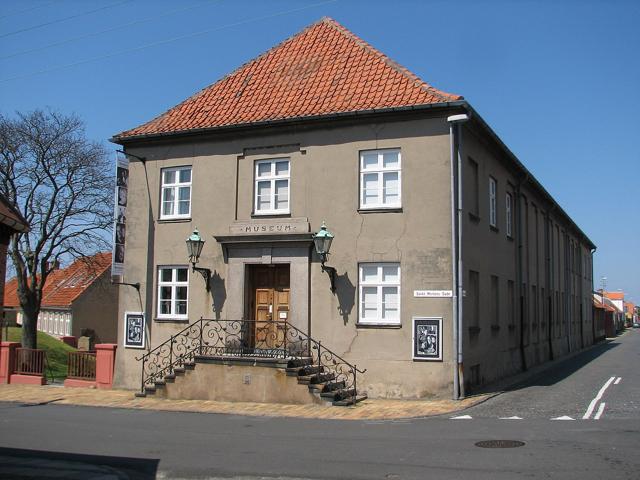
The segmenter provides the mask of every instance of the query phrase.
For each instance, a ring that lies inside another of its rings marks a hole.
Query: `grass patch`
[[[66,378],[67,372],[67,362],[68,352],[76,351],[76,349],[53,337],[43,332],[37,331],[37,348],[46,351],[47,357],[51,372],[56,379],[62,379]],[[21,342],[21,338],[22,332],[21,327],[8,327],[8,341],[17,342]],[[49,371],[45,374],[49,377]],[[4,338],[4,328],[2,333]]]

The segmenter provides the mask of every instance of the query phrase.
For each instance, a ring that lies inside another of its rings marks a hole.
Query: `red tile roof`
[[[40,307],[68,307],[98,278],[111,266],[111,252],[103,252],[84,259],[79,259],[66,268],[54,270],[47,278],[43,291],[43,299]],[[17,293],[17,281],[15,277],[6,283],[4,295],[4,306],[18,308],[20,305]]]
[[[442,103],[461,100],[461,96],[446,93],[433,87],[362,40],[334,20],[326,17],[268,51],[151,121],[115,136],[114,140],[143,135],[173,133],[258,122],[368,110]]]
[[[606,292],[605,290],[604,294],[606,298],[613,300],[624,300],[624,293],[622,292]]]

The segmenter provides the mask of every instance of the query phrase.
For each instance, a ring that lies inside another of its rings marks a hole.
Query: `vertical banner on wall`
[[[129,162],[125,155],[117,153],[116,160],[116,180],[114,210],[114,226],[113,241],[112,264],[112,276],[124,276],[125,245],[126,229],[126,213],[128,190],[129,168]]]

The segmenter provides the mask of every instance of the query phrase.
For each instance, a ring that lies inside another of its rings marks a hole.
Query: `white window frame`
[[[359,288],[358,309],[358,323],[364,325],[401,325],[401,267],[399,262],[364,262],[359,264],[358,283]],[[382,292],[385,287],[397,287],[397,307],[398,315],[396,320],[382,319],[382,311],[383,297]],[[376,308],[377,312],[377,316],[375,320],[364,318],[364,315],[362,303],[364,298],[362,290],[367,287],[377,287],[376,300],[377,304]],[[383,267],[393,266],[397,267],[398,282],[384,282],[382,274]],[[377,277],[375,281],[363,282],[363,267],[377,267]]]
[[[402,165],[401,150],[398,148],[388,149],[366,150],[360,152],[360,160],[359,164],[360,176],[360,186],[359,190],[360,204],[360,209],[366,210],[369,209],[392,209],[401,208],[402,204]],[[393,203],[384,203],[384,177],[385,173],[394,173],[395,171],[398,175],[398,193],[397,202]],[[364,176],[368,174],[377,174],[378,182],[378,201],[374,203],[365,204],[365,187]],[[384,153],[391,153],[389,152],[397,153],[398,163],[398,167],[384,167],[383,158]],[[364,168],[364,157],[377,152],[378,162],[375,167]]]
[[[290,213],[291,197],[291,163],[290,158],[284,157],[271,159],[259,160],[255,162],[254,171],[254,215],[281,215]],[[287,204],[286,208],[275,209],[276,192],[275,187],[277,181],[286,181],[287,183]],[[258,195],[258,184],[262,182],[270,182],[270,195],[269,202],[270,208],[259,210]],[[281,162],[287,162],[287,174],[278,175],[276,172],[276,164]],[[270,164],[270,175],[259,177],[259,167],[264,164]]]
[[[489,179],[489,222],[491,227],[497,227],[497,180],[490,176]]]
[[[513,201],[513,197],[510,192],[506,192],[505,199],[506,224],[506,235],[511,238],[512,236],[512,226],[513,218],[512,213]]]
[[[177,167],[162,168],[160,174],[161,174],[160,205],[160,220],[183,219],[191,218],[192,196],[192,191],[193,171],[192,166],[181,166]],[[177,213],[179,208],[179,193],[180,189],[180,188],[189,187],[189,211],[185,214],[181,214]],[[164,214],[165,194],[165,190],[173,190],[173,214]],[[190,170],[190,182],[180,182],[180,172],[186,170]],[[165,183],[165,172],[175,172],[175,181],[172,183]]]
[[[157,267],[157,318],[162,319],[188,319],[189,299],[189,280],[190,278],[188,265],[162,265]],[[176,313],[176,304],[177,300],[176,291],[177,287],[186,287],[187,289],[186,303],[187,309],[185,314],[180,314]],[[162,287],[171,287],[171,311],[167,314],[162,314],[161,303],[161,291]],[[177,281],[177,269],[185,269],[187,272],[187,281]],[[163,281],[161,271],[172,269],[172,277],[171,281]]]

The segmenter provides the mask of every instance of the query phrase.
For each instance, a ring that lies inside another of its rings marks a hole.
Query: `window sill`
[[[356,323],[356,328],[373,329],[398,329],[403,328],[401,324],[378,323]]]
[[[388,207],[390,208],[382,207],[368,208],[364,208],[360,207],[357,211],[362,214],[377,213],[402,213],[403,211],[402,207]]]
[[[468,212],[469,219],[473,222],[475,223],[479,223],[481,219],[480,216],[474,213],[470,212]]]
[[[515,324],[512,324],[508,325],[508,330],[511,331],[515,331],[516,327],[516,325]]]
[[[496,332],[500,330],[500,325],[494,324],[495,325],[491,325],[491,330],[492,332]]]
[[[490,225],[490,230],[491,230],[496,233],[499,233],[499,228],[493,225]]]
[[[251,217],[252,218],[291,218],[291,213],[289,212],[283,212],[275,213],[277,212],[264,213],[260,213],[252,212]]]
[[[189,323],[189,319],[187,318],[160,318],[156,317],[155,319],[154,317],[154,321],[160,323]]]
[[[508,235],[508,233],[506,236],[507,240],[511,241],[512,243],[514,240],[514,239],[512,235]]]
[[[468,327],[468,330],[470,335],[478,335],[480,332],[480,327],[474,326],[470,326],[472,327]]]
[[[182,217],[178,218],[158,218],[157,221],[159,223],[184,223],[191,222],[193,218],[189,217]]]

